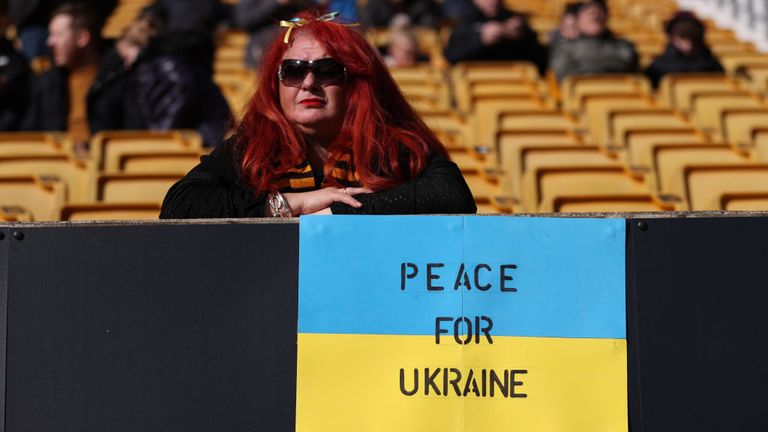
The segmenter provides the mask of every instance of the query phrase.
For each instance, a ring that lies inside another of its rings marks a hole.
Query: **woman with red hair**
[[[457,166],[448,160],[446,150],[406,101],[380,58],[360,34],[343,24],[333,22],[334,15],[322,16],[304,14],[282,25],[287,28],[270,46],[262,59],[258,89],[249,102],[244,116],[233,135],[169,190],[162,207],[161,218],[286,217],[320,213],[395,214],[433,213],[475,213],[476,209],[471,193]]]

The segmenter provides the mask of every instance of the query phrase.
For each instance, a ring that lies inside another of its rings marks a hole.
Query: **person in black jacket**
[[[690,12],[680,12],[667,22],[665,29],[668,37],[668,44],[663,54],[655,59],[647,69],[646,73],[654,86],[657,87],[662,77],[669,73],[704,72],[724,72],[723,67],[708,48],[704,39],[705,33],[705,26]]]
[[[5,0],[0,0],[0,131],[14,131],[19,128],[29,100],[29,89],[32,76],[26,60],[21,54],[17,52],[12,43],[4,37],[9,21],[7,13],[7,5]]]
[[[22,126],[23,130],[52,131],[68,131],[78,149],[85,149],[90,136],[87,111],[86,98],[99,70],[101,58],[100,19],[93,8],[84,3],[67,3],[59,7],[54,13],[49,26],[48,45],[52,48],[54,68],[37,77],[33,90],[31,101]]]
[[[161,210],[161,218],[286,217],[310,214],[351,213],[384,214],[432,213],[475,213],[476,209],[471,193],[457,166],[448,160],[446,150],[404,98],[380,57],[360,34],[348,26],[332,22],[335,15],[318,16],[306,13],[301,15],[275,39],[268,49],[260,68],[259,85],[232,137],[201,159],[201,163],[168,191]]]
[[[473,0],[473,8],[472,12],[464,16],[451,35],[444,52],[446,59],[452,64],[469,60],[525,60],[530,61],[537,65],[541,73],[546,69],[547,50],[538,42],[537,34],[528,25],[524,18],[520,15],[504,8],[499,0]]]
[[[436,28],[440,24],[441,10],[437,3],[433,0],[368,0],[361,14],[363,24],[370,27],[387,27],[391,25],[393,18],[399,15],[405,15],[408,19],[408,25],[430,27]]]

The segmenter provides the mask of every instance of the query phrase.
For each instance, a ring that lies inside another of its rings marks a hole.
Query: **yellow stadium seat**
[[[32,217],[30,213],[25,209],[21,207],[13,206],[0,206],[0,222],[27,222],[32,221]]]
[[[83,221],[106,220],[155,220],[159,218],[160,206],[156,203],[146,203],[148,204],[136,203],[132,204],[126,203],[121,204],[107,203],[95,203],[91,204],[67,205],[61,208],[60,221]]]
[[[688,166],[685,170],[687,201],[692,211],[723,210],[723,197],[733,194],[754,193],[763,193],[768,192],[768,165],[764,164],[745,165],[740,163],[733,165],[706,165]]]
[[[704,91],[692,94],[692,105],[693,115],[692,117],[694,124],[705,132],[711,134],[718,140],[722,140],[722,115],[724,111],[731,109],[752,108],[764,106],[762,99],[757,96],[745,91],[739,92],[728,92]]]
[[[614,93],[591,95],[586,96],[583,100],[584,109],[581,124],[589,129],[593,143],[607,148],[610,135],[610,112],[617,110],[633,108],[639,109],[644,108],[652,108],[654,105],[653,99],[646,95]]]
[[[621,167],[611,166],[576,166],[572,167],[551,167],[538,169],[535,173],[535,182],[532,191],[538,199],[538,212],[549,212],[554,210],[556,202],[564,197],[570,198],[603,196],[607,197],[649,195],[648,187],[642,182],[628,176]]]
[[[417,65],[410,67],[400,67],[390,68],[390,72],[401,90],[411,104],[418,107],[425,107],[431,109],[448,109],[450,105],[450,91],[448,86],[443,77],[443,73],[428,65]]]
[[[500,113],[517,111],[522,112],[527,112],[539,110],[542,111],[552,109],[542,100],[530,98],[521,98],[504,97],[497,99],[492,99],[477,101],[475,107],[474,114],[470,117],[471,133],[471,141],[474,146],[492,150],[496,147],[492,137],[497,136],[498,130],[498,122]]]
[[[558,196],[552,203],[552,208],[542,208],[543,212],[554,212],[558,213],[563,212],[571,213],[594,212],[618,212],[622,213],[631,212],[655,212],[675,210],[675,209],[655,199],[653,195],[648,193],[642,194],[620,193],[615,195],[575,196]]]
[[[751,65],[764,65],[768,64],[768,55],[760,52],[739,52],[735,53],[724,53],[720,55],[720,60],[726,72],[733,74],[740,68],[747,67]]]
[[[494,174],[490,174],[482,169],[472,168],[462,168],[462,174],[470,187],[478,209],[478,213],[512,213],[514,209],[513,201],[506,195],[502,191],[497,178]]]
[[[67,142],[64,134],[37,132],[0,132],[0,156],[44,155],[51,155],[62,154],[67,151]]]
[[[626,138],[626,151],[622,154],[624,163],[634,171],[642,172],[652,169],[653,165],[653,155],[655,147],[659,145],[672,144],[703,144],[709,142],[709,138],[701,132],[693,128],[683,129],[672,128],[674,129],[652,129],[628,131]]]
[[[722,128],[723,138],[736,149],[744,151],[749,151],[754,147],[753,138],[753,131],[762,127],[768,126],[768,107],[763,108],[755,108],[727,109],[722,112]]]
[[[169,188],[182,177],[178,175],[162,174],[102,174],[97,177],[96,182],[97,183],[95,200],[99,202],[110,203],[152,203],[161,204]]]
[[[202,150],[202,139],[196,131],[104,131],[96,134],[91,140],[91,150],[97,165],[97,169],[107,173],[114,173],[119,172],[119,162],[122,155],[135,152],[144,153],[150,152],[165,153],[177,151]]]
[[[755,160],[768,163],[768,127],[763,127],[761,128],[757,128],[753,130],[753,144],[754,142],[753,156]]]
[[[664,144],[654,147],[654,174],[649,175],[649,184],[663,199],[674,203],[683,210],[687,207],[683,201],[686,195],[685,190],[685,171],[687,166],[730,164],[746,164],[751,161],[733,151],[726,144]]]
[[[583,75],[569,76],[563,79],[560,90],[564,112],[573,115],[579,115],[584,107],[584,101],[587,97],[595,95],[620,93],[624,94],[645,95],[650,94],[651,88],[648,78],[642,75],[634,74],[597,74],[593,75]]]
[[[768,211],[768,192],[764,192],[762,193],[726,193],[721,196],[721,206],[723,210],[732,211]]]
[[[464,148],[470,148],[470,125],[466,117],[452,110],[444,110],[421,110],[419,113],[423,120],[431,130],[437,134],[439,138],[448,138],[452,143]],[[446,145],[451,143],[444,142]]]
[[[61,181],[54,179],[45,179],[37,176],[27,175],[14,176],[10,175],[1,175],[0,180],[0,207],[19,208],[20,213],[29,214],[28,218],[34,221],[50,221],[58,219],[60,207],[64,204],[64,186]]]
[[[692,109],[692,95],[699,92],[706,91],[717,91],[726,92],[739,90],[739,86],[737,81],[726,75],[721,73],[675,73],[665,75],[662,79],[659,85],[659,97],[660,101],[664,106],[675,109],[684,114],[688,114]]]
[[[538,210],[540,196],[536,192],[537,175],[542,169],[565,167],[569,168],[585,166],[589,167],[618,166],[617,162],[600,151],[597,146],[553,146],[540,145],[536,146],[524,146],[519,149],[519,160],[514,160],[514,153],[510,154],[512,160],[507,160],[503,166],[505,174],[516,175],[516,183],[521,186],[514,191],[523,204],[523,208],[530,212],[534,212]]]
[[[669,109],[657,108],[642,108],[638,109],[626,109],[614,110],[609,113],[609,126],[610,130],[608,148],[626,148],[628,135],[636,131],[647,130],[689,130],[692,126],[685,118],[674,111]]]
[[[154,173],[163,173],[184,175],[200,162],[201,151],[191,150],[185,151],[165,153],[132,153],[121,155],[119,162],[119,170],[123,173],[133,174]]]
[[[93,164],[89,161],[75,159],[71,156],[63,154],[50,155],[12,156],[0,156],[0,174],[5,175],[33,175],[48,179],[54,178],[60,180],[64,186],[64,202],[85,202],[89,200],[91,191],[93,174]]]

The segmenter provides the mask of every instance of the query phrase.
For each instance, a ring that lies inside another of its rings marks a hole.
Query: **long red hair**
[[[329,184],[337,186],[329,173],[339,158],[347,151],[352,151],[354,167],[362,185],[375,191],[387,189],[416,177],[424,168],[429,154],[447,155],[446,150],[405,99],[380,57],[361,35],[348,26],[333,22],[316,20],[317,15],[305,12],[298,16],[308,21],[303,26],[294,28],[290,36],[293,40],[298,34],[311,36],[324,46],[330,56],[343,63],[347,69],[347,78],[345,82],[346,110],[340,134],[329,148],[329,156],[324,168],[326,178]],[[241,170],[243,179],[259,193],[273,191],[275,180],[305,159],[303,137],[282,112],[279,99],[278,68],[289,45],[283,42],[286,29],[272,42],[262,59],[259,75],[260,85],[249,102],[236,132],[236,145],[242,157]]]

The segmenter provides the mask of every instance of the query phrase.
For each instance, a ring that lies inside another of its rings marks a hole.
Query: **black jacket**
[[[163,17],[166,22],[167,29],[171,31],[202,29],[211,32],[220,21],[229,21],[231,14],[231,8],[223,3],[219,0],[156,0],[154,4],[150,7],[153,12],[158,14]]]
[[[66,131],[67,127],[69,108],[69,98],[68,75],[67,71],[61,68],[54,68],[41,74],[34,80],[30,103],[22,125],[22,130],[33,131]]]
[[[214,146],[220,143],[227,128],[231,122],[231,114],[227,103],[220,90],[212,80],[212,70],[210,64],[213,48],[205,37],[196,37],[197,32],[179,32],[170,34],[166,38],[154,40],[147,49],[142,53],[134,66],[135,70],[136,95],[139,109],[149,129],[157,130],[180,129],[197,129],[201,134],[206,146]]]
[[[212,152],[210,156],[203,156],[200,163],[169,190],[163,202],[160,219],[264,217],[265,213],[266,194],[257,195],[242,180],[230,139]],[[431,157],[424,171],[415,179],[399,185],[389,190],[370,194],[361,194],[354,197],[364,206],[356,208],[340,203],[332,204],[331,211],[335,214],[381,214],[476,213],[476,207],[471,193],[456,164],[441,157]]]
[[[481,41],[480,29],[483,24],[492,21],[497,21],[501,22],[518,15],[512,11],[502,8],[495,17],[489,18],[473,5],[471,13],[464,16],[452,33],[444,52],[445,57],[452,65],[461,61],[474,60],[523,60],[530,61],[537,65],[542,74],[546,68],[547,54],[546,48],[539,43],[536,32],[527,26],[524,35],[518,40],[504,39],[493,45],[487,46]]]
[[[718,60],[714,57],[709,49],[705,48],[695,55],[691,56],[687,56],[682,53],[672,45],[668,44],[664,53],[656,58],[646,70],[645,72],[651,81],[654,87],[658,86],[660,81],[663,76],[669,73],[702,72],[723,72],[724,70]]]
[[[440,8],[434,0],[368,0],[361,14],[363,24],[370,27],[388,27],[393,17],[399,13],[403,13],[410,17],[411,23],[415,26],[437,27],[440,23],[441,12]]]
[[[29,92],[32,80],[32,74],[25,58],[15,50],[11,42],[0,36],[0,131],[14,131],[19,129],[30,98]]]

